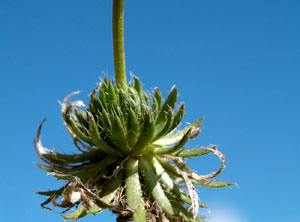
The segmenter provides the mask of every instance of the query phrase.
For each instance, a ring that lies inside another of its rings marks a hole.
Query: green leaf
[[[178,177],[182,178],[181,174],[178,168],[172,165],[171,166],[169,162],[166,162],[164,161],[158,157],[157,158],[157,159],[161,165],[162,165],[164,169],[171,173],[176,175]]]
[[[100,134],[98,130],[97,124],[96,123],[93,117],[91,115],[90,120],[90,132],[91,138],[94,144],[101,150],[109,154],[120,156],[122,156],[122,154],[118,151],[108,145],[101,139]]]
[[[126,88],[119,88],[119,93],[120,107],[120,111],[121,109],[122,116],[126,116],[129,110],[130,106],[129,103],[130,105],[130,97],[128,93],[128,89]]]
[[[74,112],[75,110],[75,115],[77,119],[80,124],[81,125],[86,128],[88,129],[89,127],[89,123],[88,116],[86,112],[79,109],[75,109]]]
[[[162,107],[162,98],[161,93],[159,89],[160,88],[156,88],[154,94],[154,96],[153,96],[155,99],[157,103],[158,110],[160,111]]]
[[[105,131],[106,132],[108,133],[111,128],[112,123],[111,122],[110,117],[107,111],[105,110],[103,110],[101,114],[100,114],[98,119],[100,122],[102,127]]]
[[[120,170],[120,172],[114,177],[110,180],[108,180],[105,184],[103,188],[103,190],[100,195],[101,199],[105,200],[104,201],[109,199],[113,200],[110,198],[115,196],[113,195],[112,197],[112,194],[118,190],[118,189],[122,184],[124,177],[124,170]],[[107,202],[108,203],[111,201]]]
[[[143,91],[141,83],[138,77],[137,77],[133,75],[134,81],[135,81],[134,83],[134,87],[138,94],[141,99],[143,95]]]
[[[107,97],[109,97],[109,102],[110,102],[114,105],[118,105],[119,101],[118,103],[118,100],[115,90],[113,83],[110,80],[108,83],[108,92]]]
[[[119,187],[120,187],[124,177],[124,172],[122,169],[114,178],[106,182],[104,186],[103,190],[99,196],[100,196],[101,200],[108,204],[110,204],[113,199],[114,199],[115,195],[117,192]],[[87,214],[96,214],[106,209],[103,208],[98,207],[100,206],[95,205],[88,209],[86,210]]]
[[[134,80],[135,80],[134,87],[138,95],[140,102],[138,103],[140,107],[140,111],[142,115],[144,113],[150,108],[148,108],[150,103],[149,99],[147,95],[143,89],[140,81],[136,76],[133,76]],[[137,97],[135,97],[134,100],[137,100]]]
[[[97,89],[94,89],[90,95],[90,99],[93,99],[97,97]]]
[[[77,172],[73,173],[70,170],[69,174],[73,175],[71,176],[76,176],[80,178],[80,179],[84,179],[95,176],[97,174],[108,167],[110,165],[114,163],[120,159],[115,156],[109,155],[108,156],[102,159],[101,161],[97,162],[87,169],[81,170]],[[68,173],[67,171],[66,173]]]
[[[125,172],[126,178],[125,176],[126,196],[126,200],[128,204],[129,207],[134,210],[133,219],[136,222],[146,222],[146,212],[144,206],[145,204],[143,199],[142,190],[139,178],[138,169],[139,168],[137,159],[130,159],[126,162],[125,167]]]
[[[152,196],[165,213],[169,215],[174,215],[174,211],[170,202],[160,184],[156,176],[150,163],[147,159],[143,158],[139,158],[139,165],[140,173],[143,177],[145,183],[148,190],[151,194]]]
[[[230,186],[234,185],[234,183],[230,183],[222,181],[213,181],[205,179],[201,180],[202,181],[198,181],[191,179],[192,183],[197,184],[195,185],[211,188],[221,188]]]
[[[88,152],[84,152],[80,154],[75,154],[71,155],[58,153],[54,152],[53,151],[46,154],[43,154],[43,157],[50,161],[50,162],[61,165],[66,165],[80,163],[90,161],[92,161],[96,159],[102,159],[105,155],[106,157],[106,153],[105,153],[99,149],[95,149]]]
[[[133,147],[136,143],[138,141],[139,135],[139,123],[136,115],[130,107],[128,115],[127,128],[128,129],[127,136],[128,145],[131,147]]]
[[[170,191],[175,194],[175,196],[181,200],[182,201],[190,205],[192,204],[192,202],[189,197],[187,197],[185,192],[178,187],[173,181],[169,175],[164,169],[163,167],[155,157],[152,157],[151,159],[151,163],[153,166],[155,170],[157,176]]]
[[[105,91],[100,88],[99,91],[99,96],[102,106],[103,104],[104,109],[108,110],[106,109],[108,109],[106,98]]]
[[[160,112],[156,121],[156,126],[159,130],[160,129],[164,126],[167,119],[167,115],[170,109],[174,109],[177,99],[177,88],[174,86],[168,96],[162,107]]]
[[[136,110],[133,110],[137,112],[137,114],[141,114],[140,111],[141,113],[142,100],[141,100],[139,95],[135,88],[129,87],[127,87],[130,98],[129,101],[131,104],[130,106]]]
[[[170,108],[167,114],[166,112],[166,118],[164,126],[160,125],[156,125],[156,127],[155,134],[156,134],[153,139],[154,140],[156,140],[161,137],[168,133],[169,133],[173,123],[173,110],[171,109]]]
[[[43,196],[48,196],[59,195],[57,196],[61,195],[64,189],[64,187],[61,188],[57,190],[42,191],[41,193],[41,191],[37,192],[36,193]]]
[[[185,110],[185,104],[183,103],[181,103],[175,114],[172,127],[171,127],[170,131],[174,130],[175,129],[176,129],[181,122],[184,116]]]
[[[38,163],[34,164],[39,168],[47,172],[53,172],[53,168],[51,167],[46,166]]]
[[[196,218],[196,220],[194,220],[193,215],[193,214],[189,212],[186,208],[176,201],[171,195],[167,193],[168,194],[166,194],[168,198],[169,198],[172,205],[173,209],[175,209],[176,214],[184,217],[187,221],[192,222],[205,222],[205,220],[201,218]]]
[[[60,178],[65,179],[76,176],[82,179],[88,177],[93,176],[104,169],[111,164],[117,161],[119,159],[116,157],[111,155],[107,155],[103,159],[93,163],[83,163],[79,165],[68,166],[56,165],[51,165],[51,171],[47,170],[49,172],[52,172]]]
[[[202,122],[203,122],[203,118],[200,119],[189,125],[183,129],[171,134],[165,136],[161,138],[154,142],[155,144],[162,145],[170,145],[176,143],[181,140],[181,139],[187,131],[191,129],[195,129],[201,126]]]
[[[182,151],[178,149],[180,149],[185,145],[189,138],[189,137],[191,130],[187,131],[186,133],[178,143],[172,147],[166,148],[155,148],[152,152],[154,153],[152,154],[160,155],[171,154],[175,155],[173,153],[181,152]]]
[[[159,105],[157,100],[156,97],[153,96],[152,101],[152,110],[155,121],[156,120],[160,111]]]
[[[77,123],[71,118],[69,118],[68,121],[70,122],[72,131],[73,131],[73,133],[77,135],[80,139],[89,144],[92,144],[92,142],[90,138],[79,128],[79,124],[78,126]],[[73,114],[72,115],[73,117]]]
[[[194,149],[180,150],[172,154],[173,155],[180,157],[187,158],[191,157],[195,157],[205,155],[209,153],[210,153],[212,152],[208,149],[204,148],[197,148],[199,149]]]
[[[150,142],[153,137],[155,129],[155,125],[151,113],[150,115],[146,115],[144,124],[143,125],[139,138],[133,149],[133,152],[139,152],[143,150]]]
[[[95,204],[88,209],[86,209],[86,213],[89,214],[93,214],[94,215],[101,212],[105,210],[105,208],[101,208],[97,205]]]
[[[115,118],[112,124],[112,136],[114,141],[117,145],[118,147],[123,153],[127,154],[130,152],[129,145],[128,147],[126,136],[127,134],[124,127],[123,126],[119,117],[117,116],[115,116]]]
[[[64,219],[76,220],[83,217],[87,215],[86,210],[82,205],[80,208],[76,210],[69,214],[63,216]]]
[[[150,104],[150,100],[148,95],[145,91],[143,92],[144,100],[147,106],[148,105],[149,107]]]
[[[97,115],[99,112],[100,114],[103,109],[103,107],[99,98],[97,97],[93,98],[91,98],[89,105],[90,109],[94,115]]]

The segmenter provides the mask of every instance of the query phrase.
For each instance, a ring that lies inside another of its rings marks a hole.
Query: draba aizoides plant
[[[72,93],[61,103],[63,121],[79,152],[75,154],[68,154],[55,152],[42,146],[41,139],[41,130],[45,120],[39,126],[36,140],[34,141],[35,149],[39,157],[45,164],[36,165],[58,179],[66,181],[65,185],[56,190],[36,193],[49,197],[46,201],[41,204],[43,208],[53,210],[47,205],[51,203],[55,207],[63,208],[62,214],[64,219],[78,219],[89,214],[95,214],[108,209],[117,215],[117,221],[133,221],[137,222],[156,221],[206,221],[197,215],[199,207],[207,207],[200,202],[194,185],[212,188],[231,186],[232,183],[210,180],[222,172],[225,167],[225,158],[215,145],[193,149],[183,148],[189,139],[198,137],[202,118],[180,130],[176,129],[182,121],[185,111],[184,103],[177,105],[177,88],[173,87],[164,102],[160,91],[157,87],[151,94],[145,92],[139,79],[135,75],[130,83],[126,83],[123,37],[123,20],[124,0],[114,0],[113,15],[114,44],[116,83],[107,78],[103,79],[90,95],[90,100],[87,106],[81,101],[70,102],[71,97],[79,92]],[[205,155],[210,153],[217,155],[221,161],[220,169],[207,175],[198,175],[186,165],[185,159]]]

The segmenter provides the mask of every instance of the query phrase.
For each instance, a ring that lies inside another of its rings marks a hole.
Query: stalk
[[[113,0],[113,41],[114,57],[114,61],[115,73],[116,83],[119,85],[124,86],[127,84],[126,77],[126,70],[125,57],[124,36],[124,0]]]

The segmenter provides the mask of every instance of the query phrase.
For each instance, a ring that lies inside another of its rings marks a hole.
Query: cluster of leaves
[[[176,130],[184,116],[185,106],[182,102],[174,112],[178,95],[176,87],[172,88],[166,100],[163,103],[161,94],[158,88],[153,92],[152,101],[148,95],[143,89],[138,77],[133,77],[134,81],[123,87],[117,85],[105,78],[91,94],[88,108],[80,100],[68,104],[71,97],[79,92],[71,93],[62,103],[63,120],[80,153],[72,155],[54,152],[42,146],[40,136],[43,121],[39,128],[35,145],[36,152],[45,165],[39,164],[36,165],[58,179],[67,180],[66,184],[58,190],[37,193],[50,197],[41,205],[47,209],[51,209],[45,205],[51,202],[55,206],[65,208],[63,214],[77,206],[79,208],[68,214],[64,214],[64,219],[77,219],[89,214],[95,214],[105,209],[109,209],[118,215],[118,217],[132,219],[136,222],[148,221],[162,219],[171,221],[175,218],[179,218],[184,221],[205,221],[198,217],[198,207],[205,207],[199,200],[193,184],[213,188],[231,186],[231,183],[209,180],[222,172],[225,167],[225,159],[216,146],[188,149],[183,148],[189,139],[195,138],[200,132],[201,119],[180,130]],[[207,175],[198,175],[189,168],[184,162],[185,158],[200,156],[211,153],[220,157],[222,164],[220,169]],[[59,203],[58,198],[62,199]],[[187,210],[191,207],[192,211]]]

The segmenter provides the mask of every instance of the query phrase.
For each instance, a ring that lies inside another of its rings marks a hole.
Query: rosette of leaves
[[[76,154],[67,154],[55,152],[42,146],[40,136],[43,121],[38,129],[35,147],[37,154],[45,164],[36,165],[58,179],[65,180],[67,184],[56,190],[36,193],[50,197],[41,206],[47,209],[53,210],[45,205],[51,203],[56,207],[63,208],[63,219],[76,219],[108,209],[118,215],[118,221],[133,221],[137,222],[150,221],[204,221],[204,219],[198,216],[198,207],[205,207],[200,201],[193,185],[214,188],[230,186],[233,184],[220,181],[209,180],[222,172],[225,167],[225,157],[218,151],[216,146],[204,147],[193,149],[185,149],[184,146],[188,140],[196,137],[200,132],[201,119],[180,130],[176,130],[184,117],[185,107],[184,103],[179,104],[176,109],[177,89],[173,87],[164,103],[158,87],[154,92],[152,98],[144,91],[138,78],[134,76],[134,81],[125,86],[117,85],[105,78],[91,94],[88,108],[80,101],[69,102],[70,98],[79,92],[71,93],[62,103],[62,116],[67,129],[80,153]],[[185,159],[205,155],[210,153],[217,155],[221,161],[221,169],[206,175],[199,175],[192,171],[185,163]]]

